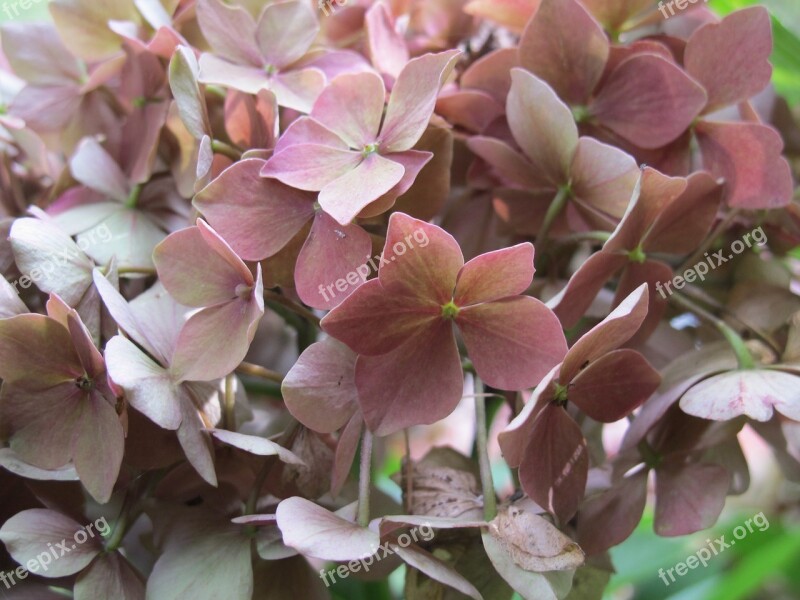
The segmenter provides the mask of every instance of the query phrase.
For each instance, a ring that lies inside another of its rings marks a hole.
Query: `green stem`
[[[242,156],[242,152],[229,144],[216,139],[212,141],[211,146],[214,153],[220,154],[228,157],[235,161],[239,161]]]
[[[125,204],[127,208],[133,209],[137,206],[141,193],[142,189],[142,185],[139,184],[134,186]]]
[[[475,376],[475,399],[476,421],[476,438],[484,505],[484,517],[487,522],[493,520],[497,513],[495,492],[488,453],[488,436],[485,400],[483,393],[483,385],[479,378]]]
[[[698,305],[688,298],[677,292],[670,296],[670,302],[685,310],[691,312],[704,319],[716,327],[729,343],[737,358],[740,369],[751,369],[755,368],[755,362],[744,341],[737,332],[721,319]]]
[[[362,441],[359,475],[358,523],[361,527],[365,527],[369,526],[370,508],[371,472],[372,457],[373,437],[371,432],[367,429],[365,429]]]
[[[235,408],[235,396],[233,388],[234,374],[229,374],[225,379],[225,423],[228,430],[232,431],[236,431],[237,423],[236,425]]]
[[[556,220],[560,215],[564,209],[571,195],[571,189],[567,185],[560,187],[557,194],[551,203],[546,213],[542,224],[536,237],[536,258],[538,263],[544,260],[545,252],[548,241],[550,231]]]

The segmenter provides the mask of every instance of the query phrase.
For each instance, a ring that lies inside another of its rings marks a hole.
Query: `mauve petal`
[[[244,148],[253,148],[264,149],[273,148],[275,144],[276,133],[278,129],[278,107],[274,94],[268,90],[260,90],[256,97],[236,91],[229,92],[225,102],[225,129],[234,144]]]
[[[659,386],[661,379],[659,374],[642,355],[633,350],[623,349],[607,353],[581,370],[569,384],[568,398],[592,419],[604,423],[612,423],[625,417],[646,400]]]
[[[360,355],[380,355],[394,350],[419,331],[441,318],[441,308],[434,303],[421,304],[417,297],[388,292],[378,279],[373,279],[356,288],[343,302],[322,319],[321,323],[323,331],[346,344]],[[363,335],[367,332],[381,330],[381,335]]]
[[[325,146],[329,146],[343,150],[347,150],[348,146],[341,138],[332,131],[318,122],[307,116],[303,116],[292,122],[279,138],[273,151],[277,153],[290,146],[301,144],[312,144]]]
[[[376,140],[379,131],[385,100],[385,88],[382,78],[373,72],[341,75],[333,80],[318,97],[310,114],[311,117],[335,133],[353,149],[360,150]]]
[[[770,209],[785,206],[791,201],[793,190],[791,170],[787,161],[782,155],[783,143],[779,135],[773,128],[757,123],[731,123],[700,121],[695,130],[702,154],[704,167],[714,175],[725,179],[726,185],[725,201],[729,206],[751,210],[756,209]]]
[[[372,63],[379,72],[384,73],[396,78],[408,62],[410,57],[408,48],[402,35],[397,32],[394,24],[394,20],[386,6],[382,2],[371,6],[365,15],[364,20],[367,37],[367,50]]]
[[[174,377],[182,381],[208,381],[222,377],[232,372],[244,360],[254,336],[259,321],[264,314],[263,299],[263,287],[259,278],[259,282],[249,299],[239,299],[217,306],[204,309],[194,315],[187,321],[178,338],[175,351],[172,358],[170,371]]]
[[[642,285],[632,293],[602,321],[585,334],[571,347],[564,360],[559,379],[562,383],[571,381],[580,370],[584,363],[593,361],[610,351],[616,349],[630,339],[636,332],[646,316],[649,295],[647,285]]]
[[[671,281],[674,274],[672,268],[664,262],[649,259],[642,263],[629,261],[619,279],[612,306],[616,306],[643,284],[647,284],[649,297],[647,315],[636,334],[629,340],[628,345],[634,346],[646,341],[657,327],[664,315],[668,305],[665,294],[658,284]]]
[[[380,541],[379,535],[370,529],[362,527],[310,501],[300,497],[292,497],[280,502],[276,510],[277,522],[286,545],[294,548],[305,555],[325,560],[344,561],[363,558],[372,555],[379,549]]]
[[[380,215],[392,208],[397,200],[412,188],[417,183],[417,177],[423,169],[435,158],[447,161],[448,166],[446,175],[448,187],[450,175],[449,167],[452,156],[448,157],[443,151],[437,154],[429,151],[415,150],[410,150],[391,154],[391,160],[403,166],[405,170],[401,179],[393,188],[359,212],[358,218],[368,218]],[[433,184],[425,188],[433,194],[438,190]]]
[[[345,345],[329,336],[321,341],[313,344],[304,351],[284,378],[281,388],[287,408],[291,414],[307,427],[320,433],[331,433],[339,429],[349,421],[358,408],[355,381],[355,368],[356,354]]]
[[[280,70],[284,67],[293,63],[303,57],[311,46],[320,29],[319,21],[307,2],[295,0],[267,5],[262,11],[257,26],[256,37],[264,62]]]
[[[77,532],[84,530],[84,526],[71,518],[49,509],[29,509],[21,512],[8,519],[0,530],[0,539],[5,545],[10,555],[23,566],[43,554],[49,554],[52,548],[66,540],[72,540]],[[53,578],[69,576],[78,573],[88,566],[103,550],[100,537],[95,536],[66,553],[50,565],[46,573],[46,577]]]
[[[19,297],[15,288],[4,277],[0,279],[0,320],[29,312],[26,306]]]
[[[120,2],[87,2],[79,0],[52,0],[47,7],[62,40],[72,53],[90,63],[95,63],[105,59],[118,58],[122,39],[119,35],[109,28],[109,22],[118,21],[126,21],[135,26],[141,23],[140,15],[133,2],[126,1]]]
[[[210,135],[212,131],[208,113],[205,95],[198,82],[199,68],[193,49],[186,46],[180,46],[172,57],[169,64],[169,84],[180,114],[181,119],[189,132],[197,139],[201,139],[206,135]]]
[[[366,262],[370,257],[372,249],[372,241],[370,235],[357,224],[342,226],[321,210],[316,212],[310,233],[298,257],[295,269],[295,282],[298,295],[302,301],[311,307],[328,310],[338,305],[362,283],[366,280],[370,270]],[[343,293],[336,285],[339,280],[344,280],[348,285]]]
[[[314,103],[325,87],[326,79],[324,73],[318,68],[306,68],[292,71],[280,72],[269,81],[267,86],[275,95],[279,105],[304,113],[310,112]]]
[[[37,132],[62,132],[74,118],[75,114],[79,111],[83,99],[77,87],[73,85],[61,86],[36,87],[28,85],[24,88],[14,97],[9,108],[9,113],[15,117],[21,118],[27,126]]]
[[[350,223],[366,206],[391,190],[402,180],[406,169],[399,163],[384,157],[376,153],[372,153],[362,160],[355,169],[350,170],[324,186],[320,191],[318,201],[323,210],[343,225]]]
[[[467,145],[471,151],[485,161],[510,185],[517,186],[524,189],[536,189],[552,186],[545,172],[540,169],[538,165],[534,165],[524,156],[505,142],[497,139],[480,136],[469,138]]]
[[[364,421],[360,411],[356,411],[352,416],[341,432],[338,439],[334,461],[332,478],[331,479],[331,495],[334,497],[338,496],[350,473],[364,426]]]
[[[174,430],[178,428],[182,418],[176,388],[167,371],[158,365],[145,355],[128,339],[118,335],[112,338],[106,345],[105,356],[109,373],[114,382],[125,390],[127,401],[136,409],[162,428]]]
[[[724,506],[731,480],[729,472],[720,465],[704,463],[698,464],[685,464],[681,461],[666,461],[656,472],[656,497],[654,529],[658,535],[666,537],[686,535],[712,527],[716,522]]]
[[[457,406],[462,396],[463,386],[463,376],[459,354],[451,323],[440,319],[419,332],[396,350],[380,356],[360,356],[356,363],[356,381],[362,413],[369,429],[379,436],[389,435],[407,427],[434,423],[448,416]]]
[[[537,416],[524,457],[519,469],[519,477],[522,488],[535,502],[557,516],[559,522],[565,523],[571,519],[583,498],[588,474],[588,452],[585,440],[578,426],[563,408],[551,403]]]
[[[534,273],[534,246],[527,242],[484,254],[474,258],[465,264],[459,272],[453,302],[460,307],[487,302],[523,293],[531,284]]]
[[[295,188],[308,191],[320,191],[327,185],[355,169],[363,160],[363,153],[322,145],[305,143],[290,146],[275,154],[267,161],[261,172],[262,176],[275,178],[284,183]]]
[[[215,487],[218,485],[214,462],[213,445],[211,438],[199,413],[194,403],[191,399],[188,384],[184,383],[178,389],[181,396],[180,405],[182,416],[181,424],[177,432],[178,441],[188,461],[196,471],[206,482]]]
[[[508,122],[515,140],[531,161],[535,169],[540,172],[555,186],[563,185],[569,182],[570,169],[578,144],[578,132],[569,107],[560,100],[549,85],[530,73],[516,67],[512,72],[512,84],[506,107]]]
[[[76,598],[80,599],[95,598],[113,598],[117,600],[142,600],[145,596],[145,584],[143,578],[133,566],[118,552],[109,552],[101,555],[85,570],[81,573],[75,584],[74,593]]]
[[[405,295],[414,298],[418,298],[420,303],[429,306],[442,306],[450,301],[454,292],[459,270],[464,266],[463,256],[457,241],[448,233],[436,226],[411,217],[403,213],[395,213],[390,216],[386,241],[382,255],[385,262],[379,269],[380,282],[388,293]]]
[[[733,12],[718,23],[709,23],[696,30],[688,40],[684,53],[685,70],[704,87],[708,96],[707,105],[704,112],[709,113],[721,108],[746,100],[764,89],[769,83],[773,71],[769,61],[772,50],[772,35],[770,17],[767,9],[760,5]]]
[[[706,95],[702,87],[676,65],[660,56],[648,54],[634,56],[624,61],[615,69],[604,83],[598,95],[590,104],[590,114],[601,124],[632,143],[644,149],[659,148],[673,141],[686,131],[705,106]]]
[[[548,304],[559,318],[563,326],[568,329],[574,327],[583,316],[599,292],[615,273],[623,268],[629,262],[626,256],[601,251],[590,256],[572,276],[567,284]]]
[[[10,22],[2,24],[2,46],[4,55],[15,74],[30,85],[43,86],[69,85],[81,81],[83,74],[81,66],[61,41],[54,26],[49,23],[21,23]]]
[[[475,600],[482,600],[483,596],[469,581],[450,564],[439,558],[415,544],[390,544],[389,548],[399,556],[409,566],[421,572],[430,579],[445,585]]]
[[[653,3],[649,0],[582,0],[583,5],[598,19],[608,31],[625,31],[626,22],[637,16],[646,9],[653,9]]]
[[[435,106],[439,90],[452,71],[460,53],[457,49],[435,54],[429,54],[413,59],[405,66],[394,84],[380,135],[380,151],[384,153],[405,151],[411,149],[421,137],[428,125]]]
[[[115,161],[95,138],[85,138],[81,142],[70,160],[70,170],[75,179],[88,187],[105,195],[110,198],[124,203],[128,198],[130,191],[130,186],[125,175]]]
[[[227,260],[207,244],[198,227],[192,227],[173,233],[157,246],[154,252],[154,259],[160,280],[169,293],[181,304],[198,307],[211,306],[236,298],[236,287],[243,282],[240,273],[230,265]]]
[[[464,8],[465,12],[476,17],[488,19],[509,28],[516,33],[520,33],[525,25],[536,12],[542,0],[471,0]]]
[[[509,390],[517,390],[536,386],[553,367],[562,361],[567,351],[567,345],[560,323],[555,315],[539,300],[525,295],[482,304],[461,309],[455,319],[464,339],[465,346],[479,376],[492,387]]]
[[[581,105],[587,102],[603,73],[609,54],[610,44],[603,29],[577,0],[544,0],[535,16],[528,25],[520,41],[519,53],[521,66],[548,83],[562,100],[572,105]]]
[[[697,384],[687,391],[681,399],[680,406],[683,411],[691,415],[706,419],[721,421],[733,419],[743,414],[756,421],[767,422],[773,415],[773,407],[785,416],[795,420],[800,420],[800,377],[788,372],[765,370],[734,371],[713,376]]]
[[[506,98],[511,86],[511,69],[519,65],[517,48],[502,48],[493,51],[472,63],[463,73],[460,80],[461,89],[476,89],[488,94],[496,101],[499,106],[504,107]]]
[[[106,399],[96,393],[92,393],[89,399],[83,402],[83,407],[79,429],[76,434],[72,452],[76,470],[87,490],[95,500],[102,504],[109,501],[119,474],[124,452],[124,440],[125,436],[122,425],[115,409]]]
[[[700,171],[690,174],[687,180],[687,187],[683,193],[667,205],[656,218],[642,242],[644,252],[662,252],[674,254],[688,254],[698,247],[710,232],[719,209],[724,189],[722,181],[716,181],[707,172]]]
[[[261,53],[256,41],[256,24],[251,15],[241,6],[226,4],[219,0],[199,0],[196,7],[197,19],[204,36],[213,48],[216,54],[235,63],[246,64],[259,67],[263,66]]]
[[[480,133],[499,117],[504,114],[504,107],[493,99],[487,92],[463,89],[456,92],[444,93],[438,98],[436,106],[436,113],[445,118],[449,123],[463,127],[473,133]]]
[[[25,314],[0,321],[0,377],[8,384],[19,382],[30,382],[44,389],[75,378],[82,373],[79,359],[73,347],[72,341],[67,329],[55,320],[38,314]]]
[[[233,63],[209,53],[205,53],[200,56],[198,80],[202,83],[209,85],[217,85],[233,88],[251,94],[256,94],[262,89],[269,87],[267,74],[263,69],[252,66],[246,66]]]
[[[622,217],[628,204],[639,176],[639,169],[634,158],[617,148],[597,141],[593,138],[581,137],[571,167],[573,195],[578,202],[617,218]]]
[[[314,215],[315,194],[294,189],[274,179],[262,177],[260,173],[266,161],[255,159],[246,159],[233,164],[194,197],[193,204],[208,220],[211,225],[227,240],[233,250],[244,260],[259,261],[273,255],[286,245]]]

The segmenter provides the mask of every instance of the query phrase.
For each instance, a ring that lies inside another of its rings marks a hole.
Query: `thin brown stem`
[[[274,302],[283,306],[289,310],[302,317],[319,328],[321,319],[308,309],[300,305],[288,298],[278,293],[268,290],[264,290],[264,296],[265,300]]]
[[[283,382],[283,376],[279,373],[262,366],[247,362],[242,362],[236,369],[237,373],[275,382],[279,384]]]

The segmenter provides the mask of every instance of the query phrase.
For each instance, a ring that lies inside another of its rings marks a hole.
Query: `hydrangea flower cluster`
[[[666,22],[652,2],[613,0],[351,0],[331,12],[312,0],[51,0],[52,24],[9,23],[0,28],[0,379],[0,483],[15,500],[0,505],[0,569],[15,572],[101,514],[113,525],[108,535],[13,583],[24,598],[227,599],[331,598],[326,562],[359,577],[381,577],[406,564],[405,598],[598,599],[612,571],[607,551],[629,537],[653,497],[658,535],[686,535],[714,525],[729,496],[746,490],[749,470],[736,434],[748,424],[771,446],[790,480],[800,477],[800,283],[800,212],[794,187],[800,131],[770,85],[771,21],[765,8],[750,7],[720,19],[701,3]],[[408,432],[470,428],[473,457],[438,443],[412,456]],[[377,489],[372,476],[383,449],[406,440],[395,498]],[[505,462],[514,476],[506,489],[493,482],[491,460]],[[698,280],[690,269],[712,252],[727,257]],[[616,445],[603,437],[607,423],[623,427]],[[424,526],[436,535],[409,535]]]

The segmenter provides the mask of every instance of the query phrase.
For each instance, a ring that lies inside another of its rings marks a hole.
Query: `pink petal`
[[[464,8],[466,13],[480,18],[489,19],[504,26],[508,27],[515,32],[521,32],[525,25],[536,12],[542,0],[471,0]]]
[[[263,10],[257,24],[256,39],[265,63],[280,70],[302,58],[310,48],[320,29],[319,22],[316,16],[307,3],[296,1],[285,2],[267,5]]]
[[[115,161],[95,138],[85,138],[78,147],[70,162],[70,169],[75,179],[92,189],[102,193],[115,200],[122,202],[126,201],[130,192],[130,186],[125,175]]]
[[[256,24],[248,12],[240,6],[226,4],[219,0],[197,0],[197,19],[204,36],[212,46],[216,54],[235,63],[263,67],[261,53],[256,41]]]
[[[728,123],[700,121],[695,130],[702,154],[704,167],[715,176],[724,178],[726,183],[726,202],[729,206],[750,209],[778,208],[786,205],[791,201],[793,186],[791,172],[788,162],[782,157],[783,143],[777,132],[770,127],[755,123]]]
[[[101,504],[109,501],[119,474],[124,452],[124,432],[115,408],[108,400],[96,392],[89,396],[88,401],[84,401],[79,428],[75,435],[73,458],[76,470],[88,492]]]
[[[298,257],[295,269],[295,281],[297,293],[302,301],[311,307],[329,310],[337,306],[365,280],[371,270],[366,263],[372,250],[372,241],[368,233],[357,224],[341,226],[322,210],[316,212],[310,233]],[[347,283],[340,286],[341,280]]]
[[[313,203],[315,199],[314,194],[297,190],[272,179],[261,177],[260,172],[266,162],[258,159],[246,159],[233,164],[194,197],[193,203],[209,222],[230,244],[232,249],[244,260],[257,261],[274,255],[290,241],[314,215]]]
[[[145,583],[141,574],[118,552],[104,553],[88,567],[80,576],[76,582],[74,592],[76,597],[91,597],[114,598],[118,600],[140,600],[145,597]]]
[[[275,95],[279,105],[306,113],[310,112],[314,103],[325,86],[326,80],[324,73],[318,68],[306,68],[290,71],[285,71],[277,74],[269,82],[268,87]]]
[[[267,74],[261,67],[247,66],[233,63],[209,53],[205,53],[200,56],[198,80],[207,85],[219,85],[232,88],[247,93],[256,94],[261,90],[269,87]]]
[[[467,143],[470,150],[489,164],[508,184],[525,189],[535,189],[550,185],[546,173],[540,170],[538,165],[534,165],[524,156],[503,141],[487,137],[477,136],[469,139]]]
[[[511,86],[511,69],[520,65],[516,48],[501,48],[490,53],[471,64],[463,73],[460,81],[462,90],[467,89],[474,89],[482,91],[490,95],[502,108]]]
[[[348,146],[338,135],[317,121],[307,116],[303,116],[291,123],[278,140],[275,149],[275,154],[290,146],[306,143],[325,146],[329,146],[343,150],[347,150]]]
[[[730,485],[730,475],[727,470],[716,464],[685,464],[675,461],[668,461],[656,471],[656,499],[654,528],[657,534],[663,536],[676,536],[687,535],[714,526],[723,508]]]
[[[364,426],[364,421],[360,411],[356,411],[352,416],[340,434],[337,445],[331,481],[331,495],[334,497],[338,496],[350,473]]]
[[[364,528],[333,513],[310,501],[300,497],[293,497],[282,501],[278,506],[276,513],[278,525],[282,533],[285,544],[296,549],[303,554],[324,560],[341,561],[364,558],[373,554],[379,549],[380,541],[378,534],[368,528]]]
[[[40,385],[44,389],[62,382],[72,380],[82,374],[79,360],[72,345],[72,341],[66,328],[55,320],[38,314],[25,314],[0,321],[0,376],[7,384],[28,381]]]
[[[324,317],[321,324],[324,331],[346,344],[359,354],[371,356],[387,353],[395,349],[417,332],[440,318],[441,308],[434,304],[423,305],[416,297],[391,293],[386,290],[378,279],[373,279],[357,288],[337,307]],[[382,332],[380,336],[364,335],[364,331],[374,331],[378,329]]]
[[[774,408],[789,418],[800,420],[800,377],[785,372],[768,370],[750,370],[729,372],[713,376],[697,384],[687,391],[681,399],[680,404],[682,411],[701,418],[716,420],[729,420],[744,414],[757,421],[765,422],[772,418]]]
[[[449,166],[452,156],[449,161],[445,152],[439,152],[437,157],[434,152],[417,150],[409,150],[391,154],[391,160],[403,166],[405,170],[399,182],[385,194],[363,209],[359,214],[359,218],[368,218],[382,214],[394,206],[396,201],[414,187],[415,191],[419,186],[424,185],[427,191],[434,195],[438,192],[438,188],[433,184],[428,185],[423,181],[417,183],[417,177],[428,164],[434,165],[433,159],[437,158],[441,161],[447,161],[446,182],[449,191]],[[407,200],[415,194],[411,192],[400,201]]]
[[[307,427],[320,433],[331,433],[343,427],[351,418],[358,408],[355,381],[355,367],[356,355],[348,347],[332,338],[328,337],[309,346],[300,356],[297,361],[284,378],[281,388],[287,408],[291,414]]]
[[[467,262],[459,272],[453,301],[458,306],[465,306],[487,302],[524,293],[531,284],[535,270],[533,265],[534,247],[528,242],[481,255]]]
[[[320,191],[328,185],[357,168],[363,160],[363,153],[316,144],[300,144],[290,146],[275,154],[269,159],[261,171],[261,175],[265,177],[272,177],[290,186],[301,190],[312,191]]]
[[[585,441],[579,427],[569,416],[564,409],[554,404],[549,404],[537,417],[523,461],[519,469],[520,482],[524,491],[538,504],[556,515],[560,522],[567,522],[576,512],[584,494],[588,470],[588,453]]]
[[[406,169],[399,163],[384,157],[376,153],[371,153],[353,169],[348,171],[333,181],[325,185],[320,191],[318,201],[322,208],[339,223],[344,225],[350,223],[365,207],[385,194],[401,181]]]
[[[284,463],[297,465],[305,465],[304,461],[292,452],[276,443],[263,437],[235,432],[221,429],[215,429],[210,431],[211,436],[216,440],[228,446],[242,450],[254,456],[276,456]]]
[[[193,50],[186,46],[179,46],[169,63],[169,83],[182,120],[187,129],[198,140],[211,133],[211,129],[205,96],[198,83],[199,73],[199,67]]]
[[[473,133],[479,133],[485,130],[491,123],[504,114],[504,105],[497,103],[487,92],[471,90],[462,90],[457,92],[444,93],[437,99],[436,112],[452,124],[461,126]]]
[[[661,381],[660,375],[641,354],[632,350],[624,349],[610,352],[591,362],[569,383],[568,399],[594,420],[604,423],[612,423],[625,417],[651,396],[658,387]]]
[[[578,145],[578,132],[569,107],[560,100],[555,93],[546,83],[535,76],[519,68],[514,68],[512,72],[512,85],[507,101],[506,109],[509,125],[516,141],[531,161],[535,169],[540,172],[555,186],[566,184],[569,180],[570,167]]]
[[[646,285],[641,285],[622,302],[602,321],[579,339],[568,352],[561,370],[560,381],[570,382],[584,363],[593,361],[610,351],[616,349],[630,339],[636,332],[646,316],[649,295]]]
[[[25,23],[5,22],[3,26],[2,44],[5,57],[16,75],[26,81],[29,85],[48,86],[69,85],[80,81],[83,74],[79,63],[61,41],[54,26],[49,23]],[[30,42],[36,40],[35,44]]]
[[[368,52],[373,64],[379,72],[384,73],[396,78],[410,59],[408,48],[402,36],[396,30],[394,21],[386,5],[378,3],[372,6],[366,13],[364,18]]]
[[[769,60],[772,50],[772,33],[769,13],[764,7],[756,6],[735,11],[718,23],[709,23],[696,30],[687,43],[684,55],[685,70],[704,87],[709,98],[704,113],[709,113],[723,107],[741,102],[757,94],[769,84],[772,72]]]
[[[425,328],[394,351],[375,357],[359,356],[356,365],[356,381],[362,413],[369,429],[377,435],[388,435],[410,426],[434,423],[446,417],[456,408],[462,396],[463,378],[459,354],[451,324],[442,319]],[[414,373],[415,377],[408,377],[409,373]]]
[[[436,54],[428,54],[411,60],[400,73],[394,85],[381,132],[380,141],[380,151],[384,153],[405,151],[411,149],[421,137],[428,125],[435,106],[439,90],[453,69],[460,51],[450,50]]]
[[[353,149],[360,150],[376,140],[379,131],[385,100],[385,88],[382,78],[373,72],[341,75],[333,80],[318,97],[311,112],[310,116],[327,128],[335,133]]]
[[[390,548],[400,556],[407,564],[423,573],[428,577],[458,591],[462,594],[476,600],[482,600],[480,592],[462,575],[451,565],[414,544],[408,545],[402,545],[390,544]]]
[[[385,247],[382,254],[384,262],[379,271],[380,282],[390,294],[402,294],[418,298],[427,305],[435,303],[442,306],[452,299],[459,270],[464,266],[463,256],[456,240],[448,233],[436,226],[413,218],[402,213],[395,213],[390,217]]]
[[[571,166],[573,195],[578,202],[617,218],[621,218],[628,204],[639,176],[639,168],[632,157],[616,147],[608,145],[587,137],[581,137]]]
[[[567,346],[560,323],[555,315],[540,301],[531,297],[521,296],[462,308],[455,320],[463,336],[468,353],[479,376],[488,384],[499,389],[516,390],[536,386],[553,366],[561,362],[566,354]]]
[[[603,73],[609,54],[610,46],[604,30],[576,0],[544,0],[522,35],[519,49],[521,66],[548,83],[562,100],[572,105],[581,105],[587,102]]]
[[[274,148],[278,124],[278,107],[274,94],[267,90],[261,90],[256,97],[241,92],[233,91],[228,94],[225,103],[225,129],[234,144],[246,148]]]
[[[687,130],[706,104],[706,95],[702,87],[688,76],[676,65],[660,56],[648,54],[634,56],[624,61],[615,69],[604,83],[601,90],[590,106],[590,112],[600,123],[625,139],[644,149],[658,148],[672,142]]]

